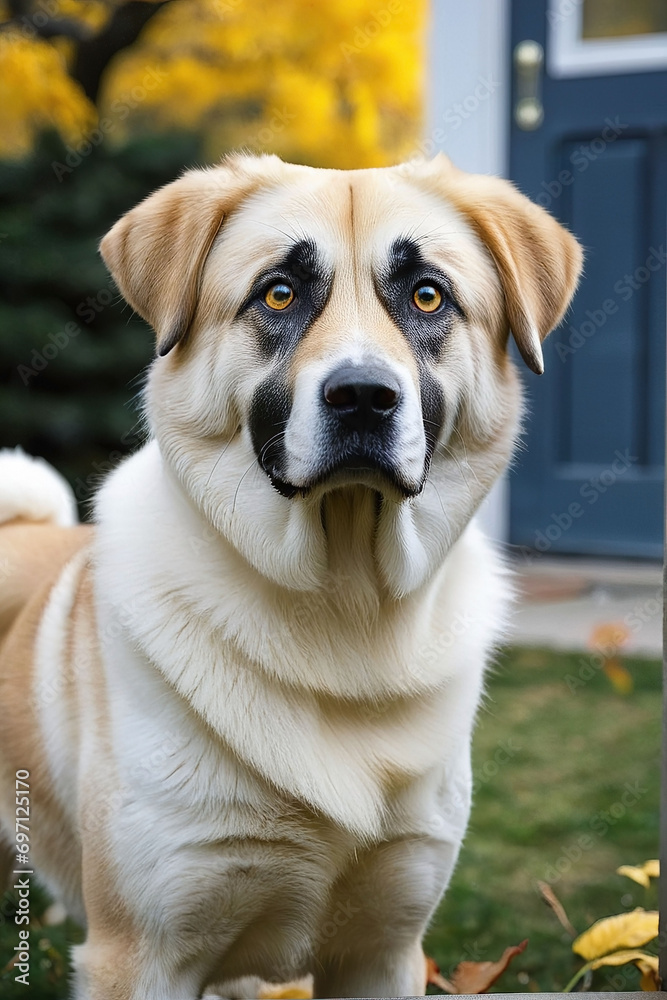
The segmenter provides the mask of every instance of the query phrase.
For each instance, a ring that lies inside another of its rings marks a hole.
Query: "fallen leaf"
[[[620,875],[624,875],[639,884],[647,888],[650,886],[650,878],[642,866],[623,865],[616,869],[616,873]]]
[[[426,987],[433,985],[448,993],[455,993],[456,991],[452,983],[442,976],[440,970],[435,962],[431,957],[425,956],[426,968]]]
[[[603,671],[611,683],[614,690],[621,694],[626,695],[632,692],[634,684],[633,677],[629,670],[616,658],[609,658],[603,666]]]
[[[612,656],[625,645],[631,634],[629,628],[622,622],[612,622],[598,625],[592,631],[589,637],[588,643],[590,647],[597,650],[607,656]]]
[[[642,991],[660,991],[662,987],[658,969],[658,958],[655,956],[650,956],[646,959],[638,960],[636,964],[640,970],[641,974],[640,981],[640,987]]]
[[[513,958],[522,953],[528,945],[528,938],[516,946],[511,946],[505,949],[500,959],[495,962],[486,961],[482,962],[465,961],[460,963],[456,968],[452,976],[452,992],[459,994],[476,994],[486,992],[497,980],[508,967]]]
[[[656,971],[658,966],[658,957],[636,949],[625,949],[601,957],[596,959],[590,963],[590,969],[595,970],[604,966],[617,966],[632,963],[638,964],[642,961],[647,968],[652,968],[654,960]]]
[[[645,862],[641,867],[650,878],[659,878],[660,872],[660,863],[658,859],[652,859]]]
[[[660,991],[659,962],[658,957],[638,950],[626,950],[605,956],[590,963],[590,968],[594,970],[603,966],[623,965],[632,962],[638,967],[641,973],[640,986],[643,991]]]
[[[577,933],[569,919],[562,904],[549,884],[538,880],[537,885],[544,901],[553,911],[561,924],[574,939]]]
[[[312,1000],[313,994],[313,984],[312,975],[305,978],[287,983],[274,984],[270,983],[264,983],[258,991],[259,1000]]]
[[[616,915],[599,920],[577,938],[572,945],[573,951],[587,960],[594,960],[620,949],[635,948],[643,946],[658,935],[658,911],[645,911],[640,907],[628,913]]]

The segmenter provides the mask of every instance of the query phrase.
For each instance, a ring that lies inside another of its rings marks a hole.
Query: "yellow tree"
[[[214,159],[229,148],[246,147],[313,164],[345,167],[383,165],[409,155],[419,135],[422,92],[423,38],[426,0],[184,0],[112,2],[105,0],[13,0],[0,9],[0,156],[22,156],[29,150],[39,129],[56,127],[72,148],[90,141],[122,142],[133,134],[178,128],[202,133],[208,158]]]

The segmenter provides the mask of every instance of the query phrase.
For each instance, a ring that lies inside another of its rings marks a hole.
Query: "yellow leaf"
[[[601,957],[590,963],[590,967],[593,971],[604,966],[619,966],[633,962],[639,965],[642,963],[646,970],[652,969],[654,964],[657,972],[658,964],[658,957],[636,949],[628,949],[615,952]]]
[[[658,878],[660,873],[660,865],[657,859],[647,860],[644,864],[638,866],[624,865],[619,867],[616,871],[617,874],[624,875],[645,887],[649,887],[651,878]]]
[[[633,688],[633,677],[629,670],[618,660],[614,658],[609,658],[603,667],[603,671],[610,681],[614,689],[620,694],[626,695],[632,692]]]
[[[629,629],[623,622],[612,622],[601,624],[595,627],[592,631],[589,637],[588,643],[590,647],[602,653],[603,656],[612,656],[622,647],[626,644],[631,634]]]
[[[640,985],[641,990],[646,991],[657,991],[661,989],[661,984],[658,967],[659,961],[657,956],[649,955],[637,960],[636,963],[641,972]]]
[[[620,875],[624,875],[646,888],[648,888],[650,884],[650,879],[643,867],[627,865],[623,865],[616,869],[616,873]]]
[[[259,1000],[312,1000],[313,994],[313,984],[312,977],[308,976],[301,980],[278,984],[263,983],[258,992],[259,996]]]
[[[661,989],[660,979],[657,968],[657,961],[655,968],[642,968],[642,963],[637,963],[641,971],[640,984],[641,991],[657,991]]]
[[[619,949],[636,948],[646,944],[658,935],[658,911],[646,911],[639,907],[631,912],[617,915],[599,920],[573,942],[572,950],[588,961],[599,958]]]

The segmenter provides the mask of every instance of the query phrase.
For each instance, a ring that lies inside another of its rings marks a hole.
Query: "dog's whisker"
[[[256,459],[255,458],[251,464],[248,467],[240,479],[235,491],[232,507],[231,514],[232,518],[234,516],[236,504],[237,499],[240,488],[244,480],[253,468],[256,468]]]
[[[261,221],[257,221],[256,224],[265,227],[263,228],[271,229],[279,233],[289,240],[292,245],[296,244],[300,241],[298,237],[293,234],[286,232],[278,227]]]
[[[459,437],[464,454],[464,458],[466,466],[472,473],[477,485],[481,487],[481,485],[473,467],[469,461],[467,449],[465,442],[458,427],[454,426],[452,429]]]
[[[464,470],[465,466],[459,459],[455,452],[448,445],[441,445],[443,451],[447,452],[456,464],[467,489],[468,493],[472,496],[472,491]]]
[[[205,487],[208,487],[211,479],[218,465],[222,458],[233,442],[233,437],[225,446],[220,454],[216,460],[206,481]]]

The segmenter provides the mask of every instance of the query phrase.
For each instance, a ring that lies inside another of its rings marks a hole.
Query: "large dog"
[[[86,943],[74,949],[75,996],[81,1000],[194,1000],[206,992],[231,994],[230,981],[252,975],[281,980],[311,970],[317,997],[392,997],[424,993],[422,934],[448,883],[466,826],[471,796],[470,741],[486,662],[504,627],[509,588],[500,560],[470,519],[511,456],[521,417],[520,381],[507,352],[510,330],[528,367],[542,372],[541,341],[564,315],[582,266],[578,243],[556,221],[502,180],[461,173],[442,156],[423,165],[347,172],[288,165],[273,157],[233,156],[216,168],[188,172],[125,215],[102,241],[101,253],[125,298],[157,332],[157,353],[145,392],[150,441],[110,476],[98,495],[95,527],[73,525],[72,498],[54,470],[15,451],[0,459],[0,630],[0,860],[15,881],[17,772],[29,786],[31,863],[46,885],[87,929]]]

